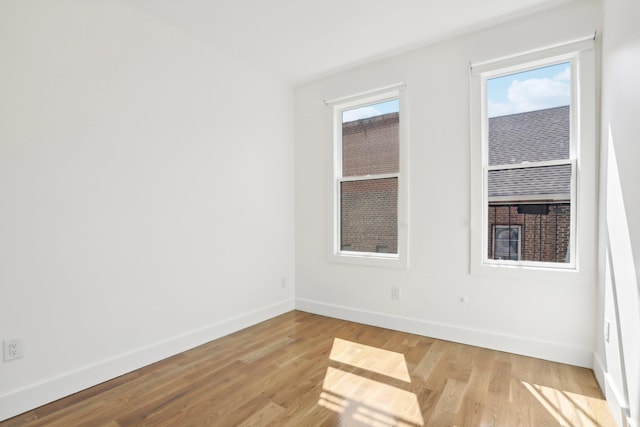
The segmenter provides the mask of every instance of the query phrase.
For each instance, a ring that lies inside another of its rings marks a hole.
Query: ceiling
[[[202,40],[250,65],[256,66],[289,84],[300,84],[336,71],[432,43],[479,28],[487,27],[512,18],[571,1],[564,0],[183,0],[126,0],[130,5]]]

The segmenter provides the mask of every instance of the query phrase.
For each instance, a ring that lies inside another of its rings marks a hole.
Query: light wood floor
[[[250,426],[274,425],[281,426],[351,425],[360,426],[615,426],[591,370],[328,318],[297,311],[283,315],[0,423],[0,427],[17,426]]]

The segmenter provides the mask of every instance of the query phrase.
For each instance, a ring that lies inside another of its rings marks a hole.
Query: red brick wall
[[[341,195],[341,246],[343,250],[366,252],[378,252],[397,253],[397,217],[398,187],[397,178],[346,182],[342,184]],[[344,177],[394,173],[399,172],[399,113],[391,113],[385,115],[344,123],[342,131],[342,160]]]
[[[518,214],[518,205],[490,205],[488,213],[488,258],[493,259],[493,234],[494,225],[521,225],[521,260],[549,262],[568,262],[568,253],[570,234],[570,203],[549,204],[548,214]]]
[[[343,170],[343,176],[358,176],[389,173],[395,173],[399,171],[399,113],[391,113],[385,115],[349,122],[343,124],[342,148]]]
[[[367,252],[378,252],[397,253],[397,197],[398,193],[397,178],[382,179],[347,182],[342,184],[341,201],[342,208],[341,221],[341,245],[344,250]]]
[[[341,190],[341,245],[344,250],[367,252],[384,252],[397,253],[397,207],[398,195],[397,178],[343,182]],[[548,214],[518,213],[518,205],[489,205],[488,248],[489,259],[493,257],[493,235],[494,225],[517,225],[521,227],[520,246],[520,260],[550,262],[567,262],[570,236],[570,203],[548,204]],[[392,173],[399,172],[399,116],[397,112],[380,116],[344,123],[342,129],[342,157],[344,177]]]

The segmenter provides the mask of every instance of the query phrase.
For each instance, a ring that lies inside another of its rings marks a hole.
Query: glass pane
[[[570,159],[570,121],[571,79],[571,63],[568,62],[495,78],[487,81],[487,107],[488,117],[489,165],[512,164],[553,160]]]
[[[566,263],[570,261],[569,245],[570,233],[571,203],[561,203],[489,204],[488,209],[489,235],[494,237],[488,241],[489,259],[505,259],[543,262]]]
[[[399,172],[399,101],[395,99],[390,101],[343,111],[342,138],[342,154],[343,176],[360,176]]]
[[[516,225],[511,226],[507,225],[494,225],[494,244],[493,259],[518,260],[520,251],[520,226]]]
[[[571,194],[571,163],[566,165],[494,170],[488,172],[488,195],[489,199],[497,197],[511,201],[523,201],[522,197],[525,196],[528,201],[537,198],[544,200],[558,200],[558,198],[570,200]]]
[[[347,251],[389,253],[397,254],[397,212],[398,182],[397,178],[378,179],[346,182],[341,182],[341,251]]]

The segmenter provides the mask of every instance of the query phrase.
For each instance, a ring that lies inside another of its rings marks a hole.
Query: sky
[[[389,101],[362,107],[350,110],[343,111],[343,123],[376,116],[399,111],[399,99],[395,99]]]
[[[570,104],[571,73],[570,62],[550,66],[494,78],[487,80],[487,107],[488,117],[494,117],[562,106]],[[380,103],[343,111],[343,123],[399,111],[399,101],[396,99]]]
[[[559,64],[491,79],[487,81],[487,109],[488,117],[494,117],[555,107],[569,105],[571,96],[570,91],[571,85],[570,81],[571,75],[570,62]]]

